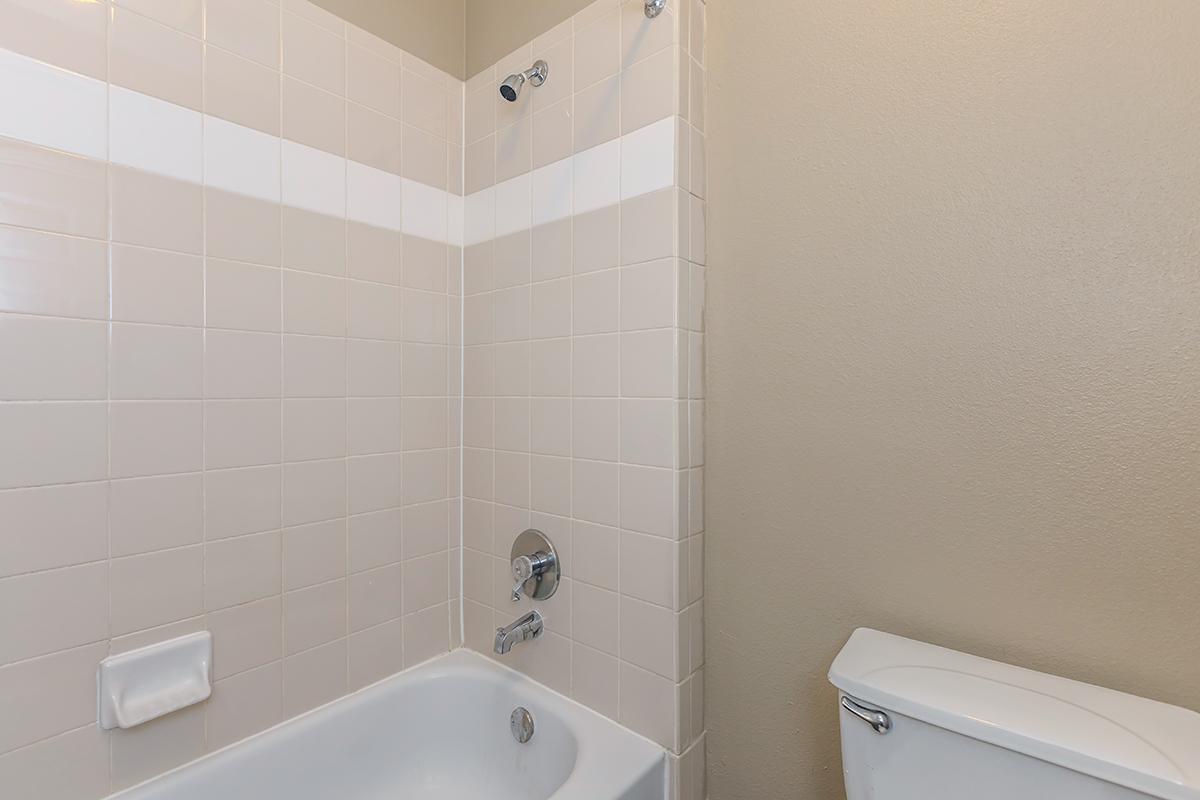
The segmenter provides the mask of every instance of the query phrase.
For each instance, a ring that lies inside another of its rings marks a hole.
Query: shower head
[[[646,0],[645,5],[645,16],[652,19],[659,16],[666,7],[667,3],[667,0]]]
[[[541,86],[547,79],[549,70],[548,65],[544,60],[537,60],[530,69],[523,72],[509,75],[500,86],[500,93],[505,100],[513,103],[517,100],[523,86],[527,81],[535,87]]]

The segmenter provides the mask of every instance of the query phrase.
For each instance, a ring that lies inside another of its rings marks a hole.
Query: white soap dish
[[[207,699],[211,694],[210,669],[212,658],[212,633],[202,631],[105,658],[98,668],[99,722],[102,729],[130,728]]]

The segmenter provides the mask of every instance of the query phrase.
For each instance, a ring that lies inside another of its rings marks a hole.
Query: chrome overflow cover
[[[526,743],[533,737],[534,731],[534,721],[532,716],[526,708],[520,706],[514,709],[510,717],[510,729],[513,736],[517,742],[522,744]]]

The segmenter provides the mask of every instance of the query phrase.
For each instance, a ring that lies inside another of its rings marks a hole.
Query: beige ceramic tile
[[[285,655],[291,655],[346,636],[346,580],[336,580],[330,582],[288,592],[284,596],[284,637]]]
[[[104,521],[107,511],[107,489],[104,483],[86,483],[61,486],[0,492],[0,516],[10,521],[7,535],[0,535],[0,577],[79,564],[107,558],[107,534]]]
[[[351,689],[359,688],[384,678],[403,668],[403,636],[402,623],[399,619],[353,634],[349,639],[349,680]]]
[[[103,323],[65,319],[0,315],[0,369],[6,377],[0,391],[0,400],[101,400],[106,394],[104,375],[107,357],[102,341],[106,336]]]
[[[285,11],[282,19],[283,70],[287,74],[340,96],[345,97],[345,81],[346,41],[328,29],[305,18]]]
[[[621,75],[621,121],[622,133],[628,133],[674,114],[676,91],[674,73],[676,65],[675,50],[668,48],[627,68]]]
[[[337,155],[345,155],[346,125],[346,102],[338,96],[285,76],[283,80],[282,99],[282,115],[283,137]]]
[[[110,395],[112,399],[201,399],[203,391],[203,331],[198,328],[120,323],[114,323],[111,334]]]
[[[111,530],[111,552],[114,557],[140,554],[199,543],[203,537],[203,477],[199,472],[185,475],[132,479],[113,482],[111,488],[110,526]]]
[[[104,404],[100,402],[43,402],[39,403],[0,403],[0,434],[11,457],[0,463],[0,489],[97,480],[106,477],[107,417]]]
[[[214,685],[212,695],[206,706],[206,743],[209,751],[221,748],[266,729],[282,720],[282,662],[276,662],[237,675],[218,682]]]
[[[620,666],[620,704],[618,718],[621,723],[668,748],[675,749],[677,741],[676,720],[676,694],[673,682],[663,677],[623,662]]]
[[[115,4],[124,7],[195,37],[203,36],[203,0],[114,0]]]
[[[493,185],[496,181],[495,164],[495,138],[492,134],[472,144],[466,146],[464,154],[465,166],[465,192],[470,194]]]
[[[674,9],[669,6],[664,16],[652,20],[645,16],[643,4],[627,1],[620,9],[621,23],[621,67],[626,68],[640,60],[656,53],[660,50],[668,47],[675,42]]]
[[[349,42],[364,48],[380,56],[397,65],[402,62],[402,51],[394,45],[352,24],[347,24],[347,38]]]
[[[206,0],[206,38],[207,42],[245,57],[276,70],[280,69],[280,11],[278,5],[265,0]]]
[[[205,112],[278,137],[280,130],[280,81],[278,72],[262,65],[216,47],[208,46],[206,50],[205,83]]]
[[[401,115],[401,71],[397,64],[367,49],[351,44],[347,52],[347,99],[369,107],[392,118],[399,119]]]
[[[444,244],[414,236],[406,235],[403,239],[403,286],[410,288],[423,289],[436,292],[444,292],[446,288],[446,264],[450,248]]]
[[[280,205],[209,188],[204,190],[206,211],[205,241],[208,255],[223,258],[274,266],[280,265]]]
[[[204,706],[195,706],[157,719],[136,728],[115,731],[110,735],[112,748],[111,763],[113,789],[120,789],[137,783],[199,757],[204,751]]]
[[[107,75],[106,28],[109,8],[104,3],[82,3],[77,0],[8,0],[0,5],[0,47],[76,72],[104,80]]]
[[[20,313],[49,314],[100,319],[106,316],[106,268],[103,242],[0,226],[0,310]]]
[[[281,277],[279,269],[209,258],[205,272],[206,324],[211,328],[222,328],[242,330],[280,332],[280,293]]]
[[[347,648],[345,638],[287,658],[284,663],[284,711],[286,715],[293,716],[337,698],[347,690]]]
[[[675,189],[667,189],[623,201],[621,205],[621,264],[626,265],[672,256],[675,245]]]
[[[283,521],[286,526],[291,526],[341,517],[347,513],[347,464],[342,458],[333,460],[285,464],[283,472]]]
[[[114,244],[112,248],[112,319],[121,321],[187,325],[201,325],[204,301],[203,262],[199,257],[168,251]]]
[[[569,218],[537,227],[531,232],[531,276],[534,281],[569,275],[572,271],[573,254],[572,237],[572,220]]]
[[[445,189],[447,185],[446,165],[447,161],[447,146],[445,140],[434,136],[426,131],[406,124],[403,131],[403,176],[440,189]]]
[[[337,15],[307,0],[282,0],[281,5],[285,11],[295,14],[328,30],[340,37],[346,37],[346,23]]]
[[[202,106],[203,47],[200,40],[136,13],[117,7],[112,14],[110,34],[110,80],[114,83],[180,105],[199,110]]]
[[[282,376],[284,397],[316,397],[345,396],[347,387],[347,341],[335,338],[285,335],[282,342]],[[350,383],[354,386],[358,366],[355,361],[359,347],[386,350],[390,347],[397,352],[381,354],[378,358],[363,359],[364,384],[375,384],[379,386],[378,394],[398,394],[399,366],[399,350],[388,343],[363,343],[349,342]],[[356,395],[369,396],[373,394],[365,385],[362,392],[354,391]],[[329,517],[318,517],[299,521],[304,522]]]
[[[106,655],[107,645],[102,642],[0,668],[0,706],[4,711],[4,717],[9,723],[0,728],[0,753],[95,722],[96,716],[93,677],[96,663]]]
[[[348,566],[352,574],[398,562],[401,557],[401,514],[397,508],[351,517],[349,528],[349,553]]]
[[[205,457],[207,469],[215,469],[273,464],[280,462],[280,403],[276,400],[209,400],[205,406],[206,429],[205,434]]]
[[[283,578],[285,591],[311,586],[345,576],[347,555],[347,525],[345,520],[333,520],[288,529],[283,532]]]
[[[203,547],[194,546],[125,558],[116,558],[111,563],[111,578],[112,630],[114,634],[126,633],[198,615],[204,610],[202,602],[204,575]]]
[[[135,477],[197,471],[201,468],[203,451],[203,415],[200,403],[187,401],[113,402],[110,409],[110,469],[113,477]]]
[[[401,126],[398,121],[363,106],[350,103],[347,110],[348,146],[349,159],[395,174],[400,174],[402,166],[401,151]]]
[[[488,85],[476,90],[470,91],[466,94],[465,113],[465,144],[470,144],[496,131],[496,105],[494,95],[496,88],[492,85]]]
[[[576,643],[572,650],[572,698],[611,718],[616,718],[618,711],[618,671],[619,663],[615,657]]]
[[[204,373],[206,397],[210,399],[277,399],[281,393],[281,340],[278,334],[219,330],[211,329],[205,332]],[[261,453],[260,458],[270,461],[277,451],[271,447],[268,452]],[[217,453],[209,453],[210,466],[217,464]],[[210,409],[214,413],[223,415],[222,409]],[[219,420],[210,419],[210,427],[217,424]],[[260,460],[247,456],[249,462]]]
[[[611,206],[573,217],[574,272],[578,274],[615,266],[619,263],[620,225],[619,207]]]
[[[351,577],[349,586],[350,626],[352,631],[359,631],[388,620],[398,618],[402,610],[401,577],[401,568],[399,564],[396,564],[358,573]]]
[[[573,100],[567,99],[533,114],[533,167],[538,168],[569,157],[573,151]]]
[[[359,223],[351,222],[348,226],[349,273],[351,277],[394,285],[399,285],[401,274],[401,235],[396,232]]]
[[[416,126],[442,139],[447,138],[447,99],[441,85],[407,69],[403,74],[403,122]]]
[[[37,608],[40,612],[36,616],[24,614],[8,614],[0,618],[0,662],[6,663],[31,658],[103,639],[108,636],[108,564],[100,563],[73,567],[0,580],[0,600],[5,608]]]
[[[43,800],[73,800],[80,797],[99,797],[108,793],[109,753],[107,734],[92,724],[0,756],[0,783],[20,797],[37,797]]]
[[[203,191],[199,186],[113,165],[110,169],[112,184],[112,236],[115,241],[189,253],[199,254],[203,252]]]
[[[347,288],[345,282],[329,277],[285,270],[283,274],[282,293],[283,330],[287,333],[299,333],[329,336],[345,336],[347,320],[346,299]]]
[[[348,334],[353,337],[363,339],[380,339],[399,342],[401,332],[400,309],[400,290],[394,287],[358,281],[349,281],[349,303]]]
[[[496,181],[501,182],[529,172],[532,168],[532,119],[528,115],[496,133]]]
[[[548,64],[552,65],[550,74],[545,83],[534,92],[532,97],[534,113],[571,96],[574,90],[573,63],[573,43],[569,35],[552,45],[538,48],[538,58],[546,60]]]
[[[464,185],[464,149],[461,145],[450,144],[447,149],[447,189],[452,195],[465,196]]]
[[[280,498],[281,470],[277,465],[219,471],[208,471],[205,475],[205,515],[206,539],[213,540],[241,534],[267,531],[280,527]]]
[[[0,200],[0,223],[100,239],[105,237],[108,204],[106,166],[101,163],[10,140],[0,140],[0,184],[6,189]]]
[[[204,566],[205,570],[204,603],[206,609],[211,611],[262,599],[280,593],[282,566],[281,540],[279,532],[270,532],[207,543],[204,548]]]
[[[328,216],[285,206],[282,215],[282,262],[286,268],[339,276],[346,274],[346,221]]]
[[[282,599],[277,596],[207,614],[208,625],[213,635],[213,678],[218,680],[282,658]]]
[[[410,667],[446,652],[449,648],[449,631],[448,604],[441,604],[404,617],[403,624],[404,667]]]
[[[616,74],[619,68],[620,46],[620,21],[619,12],[614,8],[592,21],[583,28],[576,31],[574,42],[574,83],[577,91],[588,87],[600,80]]]
[[[282,432],[283,458],[284,462],[341,457],[346,455],[346,401],[341,398],[296,398],[284,400],[282,406]]]
[[[575,95],[574,102],[574,123],[573,132],[575,152],[583,151],[616,138],[620,133],[619,117],[620,107],[620,82],[618,76],[612,76],[597,83]]]

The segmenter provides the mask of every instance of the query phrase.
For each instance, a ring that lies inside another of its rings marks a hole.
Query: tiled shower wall
[[[11,797],[93,798],[179,764],[454,646],[458,640],[458,466],[462,84],[302,0],[0,0],[0,788]],[[96,726],[95,669],[105,655],[203,628],[213,631],[215,689],[209,702],[130,731],[103,732]]]
[[[704,141],[703,3],[681,0],[655,21],[645,18],[643,0],[600,0],[467,82],[465,179],[463,473],[463,595],[466,643],[490,654],[493,630],[528,610],[531,600],[510,601],[509,547],[527,526],[543,530],[562,552],[565,578],[557,594],[542,605],[548,633],[500,659],[670,748],[680,797],[703,797],[703,459]],[[496,83],[540,58],[550,65],[549,79],[540,89],[526,86],[516,104],[502,101]]]
[[[302,0],[0,0],[0,518],[0,784],[42,798],[99,796],[186,761],[460,643],[460,597],[468,645],[490,654],[492,631],[529,607],[509,602],[508,553],[514,535],[530,525],[546,531],[564,554],[566,581],[546,607],[548,633],[503,660],[669,747],[680,798],[703,797],[702,486],[702,347],[704,280],[703,3],[673,0],[665,17],[646,21],[640,0],[600,0],[467,84],[457,81]],[[214,632],[214,696],[205,704],[128,732],[103,733],[95,725],[94,667],[103,656],[203,628]],[[499,101],[495,82],[538,56],[551,62],[551,80],[510,105]],[[467,488],[460,525],[460,454]]]

